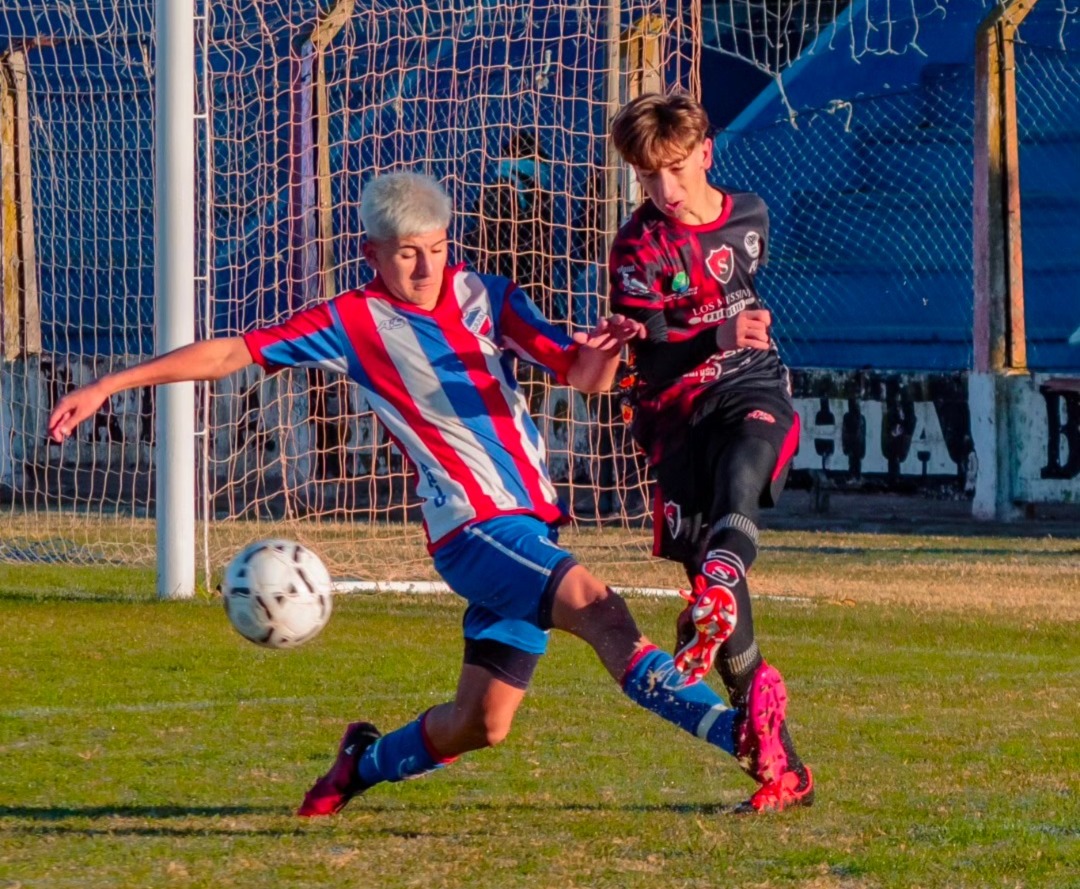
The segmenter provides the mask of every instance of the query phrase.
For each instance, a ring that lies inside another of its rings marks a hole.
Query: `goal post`
[[[2,341],[0,351],[5,360],[12,361],[22,356],[39,356],[41,351],[40,306],[35,241],[26,58],[24,49],[13,49],[0,57],[0,289],[2,293]]]
[[[155,285],[155,350],[158,355],[194,342],[197,316],[195,298],[195,208],[196,204],[195,155],[195,0],[156,0],[155,151],[154,281]],[[157,593],[160,598],[188,598],[194,595],[196,572],[196,508],[195,386],[192,382],[160,386],[156,400],[155,482],[157,503]]]

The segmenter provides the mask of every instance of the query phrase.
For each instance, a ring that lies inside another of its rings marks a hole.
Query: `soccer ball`
[[[277,538],[253,543],[244,548],[227,566],[222,588],[225,610],[232,625],[243,637],[259,645],[272,648],[293,648],[309,640],[322,630],[331,615],[331,581],[328,571],[317,555],[299,543]]]

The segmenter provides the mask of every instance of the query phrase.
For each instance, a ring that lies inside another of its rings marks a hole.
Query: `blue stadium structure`
[[[718,140],[717,180],[761,192],[772,208],[774,255],[762,283],[779,319],[778,328],[789,363],[804,367],[954,370],[972,366],[974,45],[977,26],[993,6],[978,0],[953,0],[934,17],[895,22],[890,45],[908,47],[904,52],[873,52],[874,32],[858,30],[868,3],[858,0],[784,73],[783,92],[771,81],[734,117],[723,84],[746,76],[748,64],[706,51],[704,101],[726,125]],[[1067,343],[1080,318],[1080,20],[1045,2],[1035,8],[1021,26],[1017,62],[1026,314],[1029,366],[1034,370],[1080,369],[1080,347]],[[853,37],[869,47],[857,60],[850,44]]]

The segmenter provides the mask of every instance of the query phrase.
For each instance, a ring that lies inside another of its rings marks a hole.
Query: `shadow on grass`
[[[306,825],[325,823],[330,826],[349,819],[349,815],[384,815],[399,817],[411,811],[432,814],[430,805],[388,806],[360,804],[338,818],[310,820],[294,817],[291,809],[278,806],[230,806],[128,805],[77,807],[0,806],[0,834],[31,836],[67,835],[90,836],[161,836],[184,837],[216,835],[280,836],[304,833]],[[688,815],[716,815],[733,813],[733,806],[719,803],[640,804],[552,803],[493,803],[441,804],[437,807],[440,813],[454,812],[459,816],[473,814],[480,816],[552,812],[587,815],[609,813]],[[154,825],[154,820],[197,818],[208,819],[231,818],[244,816],[270,816],[289,820],[279,826],[219,825],[212,821],[191,826]],[[461,834],[462,825],[458,822],[448,832],[389,827],[369,827],[364,831],[370,835],[408,839]],[[63,824],[69,820],[83,820],[146,819],[148,824],[106,824],[88,827],[80,824]]]
[[[40,837],[47,836],[145,836],[189,837],[214,835],[229,836],[284,836],[301,832],[299,823],[274,827],[258,827],[239,824],[217,824],[216,819],[261,816],[285,817],[291,814],[290,810],[277,806],[182,806],[176,805],[148,806],[117,806],[49,807],[0,806],[0,834]],[[155,820],[188,819],[215,819],[190,826],[175,826],[154,824]],[[77,822],[87,819],[106,822],[99,826],[88,827],[78,823],[72,824],[62,823],[70,819]],[[113,823],[119,819],[145,819],[146,824]]]
[[[175,818],[198,817],[230,817],[248,815],[282,814],[282,807],[266,806],[184,806],[171,805],[122,805],[79,807],[49,806],[36,807],[26,806],[0,806],[0,818],[18,818],[36,821],[55,821],[73,818]]]
[[[470,812],[484,813],[531,812],[561,812],[570,814],[613,813],[658,814],[692,814],[699,815],[722,814],[733,810],[734,804],[716,802],[646,803],[602,803],[554,802],[544,803],[508,802],[449,803],[439,806],[440,810],[466,814]],[[383,807],[369,807],[377,811]]]

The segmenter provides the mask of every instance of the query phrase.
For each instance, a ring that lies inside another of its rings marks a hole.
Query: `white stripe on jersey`
[[[558,493],[550,479],[546,463],[546,450],[542,436],[538,432],[528,410],[527,403],[519,387],[512,389],[508,383],[504,383],[499,388],[516,430],[520,436],[523,449],[529,460],[538,470],[538,482],[546,499],[553,503],[558,501]],[[454,282],[454,293],[464,318],[473,310],[479,309],[491,316],[493,312],[490,296],[477,275],[459,275]],[[489,373],[501,383],[505,378],[505,372],[501,360],[501,352],[482,337],[485,363]]]
[[[407,423],[391,402],[364,385],[363,390],[372,408],[400,442],[405,451],[414,461],[421,461],[429,467],[438,467],[440,471],[437,481],[446,500],[447,509],[436,507],[436,500],[441,492],[432,487],[420,466],[416,465],[416,493],[423,499],[422,510],[431,540],[437,540],[454,529],[476,517],[476,511],[472,506],[462,485],[449,476],[426,444]]]
[[[408,381],[408,389],[419,413],[434,426],[442,431],[448,444],[468,467],[481,490],[492,499],[499,509],[510,511],[521,508],[522,502],[506,490],[497,468],[483,445],[458,416],[430,360],[420,344],[412,325],[407,324],[389,329],[381,325],[397,316],[398,311],[384,300],[372,300],[370,307],[381,337],[386,345],[386,351],[402,378]],[[442,464],[432,455],[433,465],[442,469]]]

